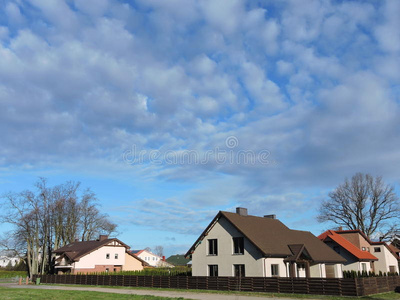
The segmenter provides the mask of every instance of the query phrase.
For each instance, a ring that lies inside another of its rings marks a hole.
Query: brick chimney
[[[165,256],[162,256],[162,261],[165,261]]]
[[[108,239],[108,235],[100,235],[99,237],[99,241],[102,241]]]
[[[272,214],[268,215],[264,215],[264,218],[276,219],[276,215],[275,214]]]
[[[246,216],[248,215],[248,211],[247,208],[237,207],[236,209],[236,213],[240,215],[241,216]]]

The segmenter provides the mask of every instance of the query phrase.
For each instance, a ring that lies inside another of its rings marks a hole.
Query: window
[[[376,253],[377,252],[381,252],[381,248],[379,247],[374,247],[374,252]]]
[[[279,276],[279,265],[277,264],[272,264],[271,267],[271,276]]]
[[[109,272],[109,268],[106,268],[105,271],[107,274]]]
[[[367,264],[365,263],[361,263],[362,271],[364,272],[365,271],[366,273],[367,269]]]
[[[233,240],[234,249],[233,253],[236,254],[244,254],[244,238],[242,237],[234,237]]]
[[[118,269],[114,268],[113,271],[116,272],[117,270]]]
[[[218,276],[218,265],[210,265],[208,266],[209,268],[209,276]]]
[[[106,255],[106,259],[110,259],[110,254],[108,252]]]
[[[208,242],[208,255],[218,255],[218,252],[217,239],[209,239]]]
[[[245,265],[234,265],[234,276],[237,277],[245,277]]]
[[[115,259],[118,259],[118,254],[115,254]]]

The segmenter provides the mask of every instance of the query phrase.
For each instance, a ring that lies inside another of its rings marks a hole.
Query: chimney
[[[272,214],[268,215],[264,215],[264,218],[276,219],[276,215],[275,214]]]
[[[162,261],[165,261],[165,256],[162,256]]]
[[[99,237],[99,241],[102,241],[108,239],[108,235],[100,235]]]
[[[343,227],[341,225],[338,229],[339,231],[343,231]]]
[[[236,209],[236,213],[240,215],[241,216],[247,216],[248,214],[247,208],[237,207]]]

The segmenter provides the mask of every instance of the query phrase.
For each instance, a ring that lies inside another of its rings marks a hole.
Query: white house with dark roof
[[[108,236],[101,235],[98,240],[86,241],[76,241],[52,252],[56,254],[55,265],[55,269],[58,274],[71,273],[71,274],[82,273],[105,272],[116,272],[124,270],[129,271],[143,270],[144,266],[149,266],[146,262],[131,253],[128,246],[116,238],[108,238]]]
[[[304,231],[299,231],[290,229],[272,215],[263,217],[251,216],[247,214],[247,208],[237,208],[236,213],[220,211],[188,251],[185,256],[192,259],[192,276],[239,276],[262,277],[291,277],[342,278],[342,273],[341,265],[345,260],[311,233]]]

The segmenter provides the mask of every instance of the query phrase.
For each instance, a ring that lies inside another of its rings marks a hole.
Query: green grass
[[[364,299],[375,300],[385,300],[396,299],[400,300],[400,293],[391,292],[372,295],[368,296],[358,297],[336,296],[321,295],[301,294],[270,293],[252,292],[225,291],[209,290],[182,289],[164,288],[135,287],[109,286],[89,286],[91,287],[126,289],[150,290],[163,291],[173,291],[178,292],[199,293],[222,294],[248,296],[268,297],[302,299],[314,299],[337,300]],[[87,285],[68,285],[56,284],[55,285],[65,286],[69,286],[90,287]]]
[[[62,300],[68,300],[72,299],[77,300],[96,299],[103,300],[127,299],[134,300],[182,300],[186,298],[172,298],[151,296],[133,295],[118,294],[97,292],[84,291],[47,290],[25,289],[8,288],[4,288],[0,287],[0,299],[5,300],[14,300],[18,299],[22,300],[31,299]]]
[[[10,278],[19,276],[24,277],[28,276],[27,275],[27,272],[23,271],[14,271],[0,270],[0,278]]]

